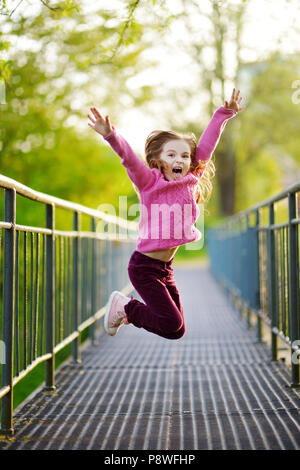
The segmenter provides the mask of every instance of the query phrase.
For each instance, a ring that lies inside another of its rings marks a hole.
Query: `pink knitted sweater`
[[[138,157],[123,137],[113,128],[112,132],[104,138],[122,159],[121,163],[126,168],[128,175],[139,191],[141,201],[139,231],[136,247],[139,252],[147,252],[166,249],[199,240],[202,234],[194,225],[200,215],[200,211],[195,199],[195,192],[196,186],[203,173],[199,170],[190,172],[180,179],[175,181],[168,181],[158,169],[150,169],[144,161]],[[236,111],[220,106],[215,112],[208,126],[201,136],[197,148],[196,161],[208,162],[212,155],[228,120],[235,115]]]

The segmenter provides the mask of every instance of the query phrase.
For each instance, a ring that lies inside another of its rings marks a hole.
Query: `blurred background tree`
[[[238,161],[237,190],[239,197],[237,198],[236,209],[241,210],[254,204],[260,200],[270,197],[285,188],[300,180],[300,136],[299,132],[300,116],[300,109],[292,98],[293,92],[292,85],[295,80],[295,76],[300,76],[300,55],[296,54],[283,57],[278,51],[264,61],[244,64],[243,69],[248,71],[248,84],[249,103],[246,114],[241,114],[238,129],[234,144]]]
[[[208,206],[210,215],[209,221],[231,214],[274,194],[299,178],[299,108],[292,99],[292,83],[300,76],[298,51],[285,54],[282,48],[282,38],[291,34],[299,40],[295,0],[281,0],[282,5],[290,13],[293,26],[279,32],[270,50],[261,52],[245,39],[249,8],[255,1],[212,0],[202,3],[193,0],[161,1],[131,1],[103,3],[100,7],[95,3],[82,1],[46,2],[37,0],[31,3],[35,8],[31,11],[27,2],[21,2],[12,16],[1,16],[2,31],[0,47],[6,59],[1,73],[7,75],[7,105],[1,105],[0,128],[0,164],[2,173],[38,190],[94,207],[106,201],[117,206],[119,195],[127,195],[129,204],[138,201],[123,166],[101,139],[86,126],[89,107],[95,105],[108,111],[114,124],[119,127],[122,122],[133,129],[138,128],[139,120],[130,114],[133,109],[139,109],[142,117],[154,116],[156,126],[194,132],[199,137],[216,109],[230,96],[233,86],[240,89],[246,101],[246,109],[229,122],[215,153],[214,161],[217,169],[213,194]],[[186,68],[191,79],[172,83],[174,73],[167,67],[171,60],[178,62],[178,70]],[[8,8],[10,2],[1,0],[0,6]],[[169,78],[167,83],[163,78],[163,71]]]
[[[76,125],[86,117],[90,106],[100,103],[101,107],[109,109],[113,122],[120,112],[128,107],[140,106],[152,98],[152,91],[150,86],[136,87],[133,93],[128,90],[127,80],[148,64],[141,59],[141,52],[149,46],[149,41],[143,37],[149,28],[154,29],[156,20],[159,30],[163,26],[155,13],[142,25],[135,20],[134,12],[140,2],[127,2],[121,15],[117,9],[94,8],[87,11],[72,8],[73,2],[67,5],[69,10],[47,8],[41,5],[40,11],[30,14],[19,9],[12,18],[8,16],[5,22],[9,29],[6,36],[13,45],[9,52],[10,85],[7,89],[6,105],[2,105],[0,120],[0,165],[2,173],[40,191],[93,207],[103,201],[117,205],[119,194],[128,195],[129,202],[137,200],[125,170],[107,145],[86,126],[84,131]],[[35,215],[31,214],[31,223],[35,223]]]
[[[210,0],[204,4],[193,0],[180,0],[178,10],[181,14],[180,19],[174,23],[173,30],[180,26],[178,35],[173,34],[170,41],[165,40],[166,47],[177,50],[185,67],[189,70],[192,79],[180,87],[169,89],[167,94],[162,90],[157,101],[165,114],[169,126],[185,132],[192,131],[198,136],[204,130],[214,111],[230,97],[233,86],[240,90],[247,108],[228,123],[215,153],[216,176],[213,181],[214,191],[208,205],[211,222],[216,217],[224,217],[232,214],[275,193],[292,182],[299,180],[299,172],[295,171],[295,167],[299,167],[299,152],[297,130],[300,124],[300,109],[292,100],[292,83],[300,77],[299,60],[299,45],[300,34],[296,16],[300,14],[300,5],[295,2],[286,0],[281,2],[283,8],[290,12],[290,25],[280,29],[274,21],[274,39],[270,50],[258,49],[253,43],[245,40],[249,19],[249,8],[257,2],[253,0],[244,1]],[[289,39],[296,52],[285,53],[281,44]],[[248,61],[247,57],[257,57],[256,61]],[[254,190],[256,176],[259,191]],[[254,28],[250,31],[254,37],[256,33]],[[282,176],[289,172],[290,178]],[[270,17],[274,13],[270,7]],[[245,158],[247,162],[247,172],[245,166]]]

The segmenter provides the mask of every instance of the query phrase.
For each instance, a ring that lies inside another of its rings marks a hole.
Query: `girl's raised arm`
[[[140,190],[153,183],[155,179],[155,175],[151,170],[133,150],[124,138],[118,134],[110,122],[109,116],[103,117],[96,108],[90,108],[94,116],[95,117],[88,116],[92,124],[88,123],[88,125],[101,135],[109,143],[112,148],[122,159],[121,163],[124,165],[131,180]]]
[[[243,97],[239,97],[240,90],[236,94],[234,87],[232,94],[230,102],[225,101],[225,106],[222,106],[216,110],[209,124],[201,136],[197,147],[196,156],[196,161],[206,164],[210,160],[217,145],[228,120],[237,114],[237,112],[245,108],[239,106],[239,105]]]

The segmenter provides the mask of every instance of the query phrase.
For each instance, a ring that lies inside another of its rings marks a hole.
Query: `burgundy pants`
[[[172,265],[174,258],[167,262],[154,259],[138,251],[134,251],[130,259],[128,267],[128,273],[132,284],[145,303],[141,302],[136,299],[132,299],[125,307],[125,311],[127,315],[128,321],[138,328],[143,328],[148,331],[168,339],[179,339],[185,334],[185,326],[183,310],[180,297],[174,277]]]

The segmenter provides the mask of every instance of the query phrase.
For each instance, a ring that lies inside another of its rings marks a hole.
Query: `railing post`
[[[55,384],[55,379],[54,375],[55,371],[55,356],[54,352],[55,336],[55,318],[54,301],[55,297],[54,286],[54,275],[55,271],[54,266],[54,259],[55,241],[54,232],[50,235],[46,235],[46,353],[52,355],[46,362],[46,377],[45,390],[49,391],[53,391],[56,389]],[[55,219],[55,209],[53,204],[46,204],[46,227],[53,231],[55,225],[54,221]]]
[[[97,265],[97,260],[96,245],[96,241],[93,237],[92,242],[92,268],[91,291],[91,309],[92,315],[95,314],[96,310],[96,287]],[[92,344],[96,344],[95,341],[95,323],[93,323],[89,328],[89,330],[90,340]],[[91,219],[91,230],[92,232],[96,232],[96,226],[95,219],[93,216]]]
[[[73,253],[73,318],[73,332],[78,331],[79,321],[79,314],[80,310],[79,306],[80,298],[80,291],[79,287],[80,281],[80,258],[81,260],[80,251],[80,238],[81,218],[79,212],[74,212],[73,217],[73,230],[77,232],[77,236],[74,238]],[[81,363],[80,356],[80,333],[78,337],[73,340],[72,344],[72,348],[73,362],[77,363]]]
[[[251,289],[253,289],[253,279],[250,279],[249,276],[245,276],[245,281],[246,281],[244,286],[246,297],[246,302],[247,320],[247,324],[248,328],[251,328],[251,309],[250,305]],[[250,233],[251,227],[250,228],[249,214],[246,214],[246,231],[245,244],[243,244],[243,252],[244,250],[243,256],[246,257],[247,263],[248,261],[248,255],[247,251],[249,251],[249,246],[248,245],[246,249],[246,243],[249,244],[249,238],[248,234]],[[250,251],[250,255],[251,253],[253,256],[253,252]],[[252,249],[252,243],[250,246],[251,246]]]
[[[269,203],[269,218],[268,241],[268,261],[269,259],[268,268],[268,291],[270,315],[271,319],[271,354],[272,360],[277,361],[278,344],[277,340],[278,338],[276,333],[272,329],[278,327],[277,316],[277,309],[275,295],[275,268],[276,270],[275,261],[275,250],[274,229],[269,227],[274,224],[274,203]]]
[[[106,247],[107,248],[106,255],[106,261],[105,259],[106,267],[106,302],[108,301],[110,294],[112,291],[112,242],[108,237]]]
[[[2,398],[2,408],[1,433],[12,436],[14,432],[13,427],[13,348],[14,326],[14,290],[15,244],[16,203],[16,193],[15,189],[5,189],[5,221],[12,224],[11,229],[5,229],[4,238],[4,268],[3,291],[3,339],[5,347],[5,363],[3,364],[2,387],[9,386],[11,390]]]
[[[299,320],[299,312],[297,304],[297,297],[299,269],[299,262],[297,240],[297,231],[298,227],[297,224],[292,224],[292,219],[296,218],[296,193],[288,193],[289,215],[289,288],[289,313],[290,335],[292,346],[294,341],[300,341]],[[299,387],[300,383],[299,354],[296,362],[294,358],[294,350],[291,349],[292,358],[291,365],[291,378],[292,380],[291,387]]]
[[[260,216],[259,209],[256,209],[255,213],[256,217],[255,223],[256,229],[257,251],[257,282],[258,290],[256,294],[256,309],[257,307],[260,311],[260,251],[259,236],[260,232],[259,230],[260,220]],[[261,315],[257,315],[257,338],[260,343],[262,340],[262,320],[260,316]]]
[[[119,266],[117,266],[117,261],[119,258],[118,253],[119,241],[113,239],[112,244],[111,261],[112,261],[111,265],[112,273],[112,289],[110,290],[117,290],[119,289],[118,280],[118,276]]]

